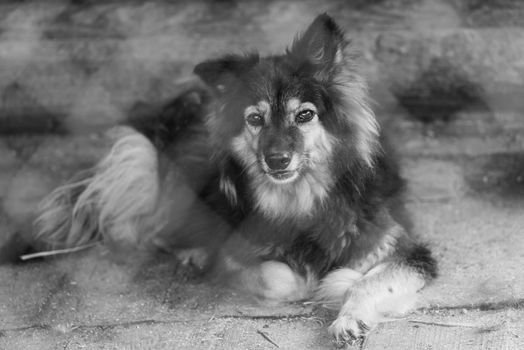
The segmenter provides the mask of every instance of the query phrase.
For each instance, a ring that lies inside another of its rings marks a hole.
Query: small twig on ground
[[[76,252],[87,249],[96,245],[100,243],[99,242],[95,242],[93,243],[71,248],[46,251],[29,254],[27,254],[20,256],[20,259],[24,261],[32,259],[50,256],[56,255],[65,254]]]
[[[512,299],[504,300],[493,302],[483,302],[475,304],[454,305],[450,306],[438,306],[438,305],[426,307],[419,308],[419,311],[425,312],[448,311],[453,311],[457,310],[464,311],[493,311],[504,310],[509,308],[514,309],[524,309],[524,297],[519,299]]]
[[[409,323],[414,323],[427,325],[445,327],[453,327],[474,328],[482,328],[482,326],[478,325],[463,323],[442,322],[432,322],[416,320],[408,320]]]
[[[257,329],[257,333],[259,334],[266,340],[273,345],[278,348],[280,348],[280,346],[271,339],[266,333],[262,331]]]
[[[228,314],[214,317],[221,319],[239,319],[262,320],[289,320],[302,319],[300,320],[309,319],[313,319],[315,318],[313,313],[296,314],[276,315],[251,315],[245,314],[239,311],[237,311],[240,315],[234,315]]]
[[[481,327],[475,332],[480,333],[488,333],[500,330],[501,329],[506,325],[506,321],[502,322],[503,323],[488,326],[484,327]]]
[[[122,322],[91,324],[83,324],[71,325],[68,331],[71,332],[79,330],[92,329],[98,329],[102,330],[113,329],[119,327],[128,327],[146,325],[153,325],[164,324],[169,325],[183,323],[185,324],[190,323],[199,323],[204,322],[207,320],[198,318],[199,319],[168,319],[164,320],[160,319],[153,319],[133,320]],[[51,330],[55,328],[48,324],[36,324],[32,325],[13,328],[0,329],[0,334],[10,332],[21,332],[29,330]]]
[[[360,342],[359,346],[359,350],[365,350],[367,345],[368,339],[368,337],[363,338]]]

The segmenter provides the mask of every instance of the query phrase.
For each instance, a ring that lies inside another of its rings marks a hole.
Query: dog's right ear
[[[251,54],[246,56],[236,55],[228,55],[218,59],[210,60],[205,61],[195,66],[194,73],[197,75],[210,87],[219,95],[225,93],[239,78],[243,74],[249,71],[260,60],[257,54]]]

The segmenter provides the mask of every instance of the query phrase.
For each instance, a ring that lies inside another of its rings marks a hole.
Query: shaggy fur
[[[174,99],[158,114],[150,118],[138,118],[130,121],[136,131],[121,138],[102,162],[76,182],[58,189],[45,200],[35,224],[38,237],[62,246],[74,246],[101,237],[114,241],[138,244],[152,242],[163,249],[200,247],[208,253],[207,267],[214,276],[262,298],[281,301],[311,298],[340,311],[329,330],[337,341],[348,343],[363,337],[385,316],[405,312],[413,306],[414,294],[436,275],[436,265],[428,249],[411,234],[410,225],[402,205],[403,184],[395,162],[382,144],[378,125],[368,103],[366,86],[356,69],[348,44],[339,28],[328,15],[320,15],[283,55],[260,57],[256,54],[227,56],[201,63],[194,69],[206,87],[192,89]]]
[[[131,133],[120,138],[112,148],[110,153],[93,169],[77,176],[81,179],[57,189],[42,201],[39,209],[41,213],[35,221],[35,233],[37,238],[44,238],[49,241],[68,246],[82,245],[91,240],[97,240],[102,236],[123,243],[138,244],[139,232],[147,232],[139,217],[151,215],[159,192],[157,177],[158,162],[155,148],[144,135]],[[71,213],[65,217],[64,213]]]

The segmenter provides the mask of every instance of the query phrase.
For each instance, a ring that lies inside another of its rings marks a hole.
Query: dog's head
[[[372,166],[378,132],[374,117],[367,104],[365,84],[354,71],[346,50],[347,43],[340,29],[330,17],[324,14],[317,17],[304,33],[294,41],[285,54],[261,58],[257,54],[243,55],[230,55],[214,60],[204,62],[196,66],[195,72],[214,92],[217,98],[216,110],[209,120],[209,128],[217,150],[233,156],[247,171],[255,188],[263,193],[265,200],[273,192],[276,201],[285,194],[295,195],[304,191],[309,194],[310,204],[326,195],[345,166]]]

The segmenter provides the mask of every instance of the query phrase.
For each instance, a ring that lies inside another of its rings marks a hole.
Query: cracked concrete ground
[[[313,1],[270,1],[264,5],[225,1],[209,7],[209,2],[182,2],[169,6],[160,1],[141,4],[109,2],[91,11],[89,6],[70,9],[41,6],[36,11],[44,17],[59,13],[60,20],[47,29],[43,43],[35,44],[32,30],[39,21],[19,26],[19,19],[34,14],[32,8],[0,4],[0,24],[11,23],[0,28],[1,79],[0,136],[0,245],[25,222],[40,198],[79,169],[92,165],[109,146],[104,132],[79,132],[83,127],[113,125],[137,99],[159,100],[177,90],[174,82],[164,77],[184,76],[195,61],[225,48],[233,50],[255,44],[265,52],[280,50],[298,28],[322,10],[334,13],[345,29],[352,30],[355,45],[364,50],[365,72],[370,78],[380,120],[399,152],[409,187],[408,205],[420,233],[432,247],[441,265],[440,277],[422,292],[419,308],[409,316],[380,325],[360,348],[401,350],[410,349],[524,349],[524,105],[516,92],[524,83],[520,60],[524,7],[517,1],[493,1],[512,5],[499,7],[480,1],[374,1],[372,6],[347,6],[343,1],[331,0],[318,5]],[[326,327],[335,315],[307,304],[263,305],[204,281],[170,257],[124,256],[110,254],[101,246],[88,251],[15,265],[0,266],[0,349],[333,349]],[[423,116],[430,108],[411,116],[412,105],[399,106],[396,91],[411,83],[426,67],[446,56],[463,68],[467,76],[483,84],[487,109],[461,110],[450,119],[427,123]],[[42,108],[59,115],[70,134],[12,135],[1,128],[11,124],[11,131],[27,127],[27,123],[13,123],[13,115],[20,119],[31,114],[32,131],[57,131],[40,114]],[[125,43],[118,42],[121,32],[133,34]],[[31,53],[25,61],[17,58],[26,50]],[[136,61],[121,58],[132,51]],[[141,25],[137,31],[130,30],[135,22]]]

